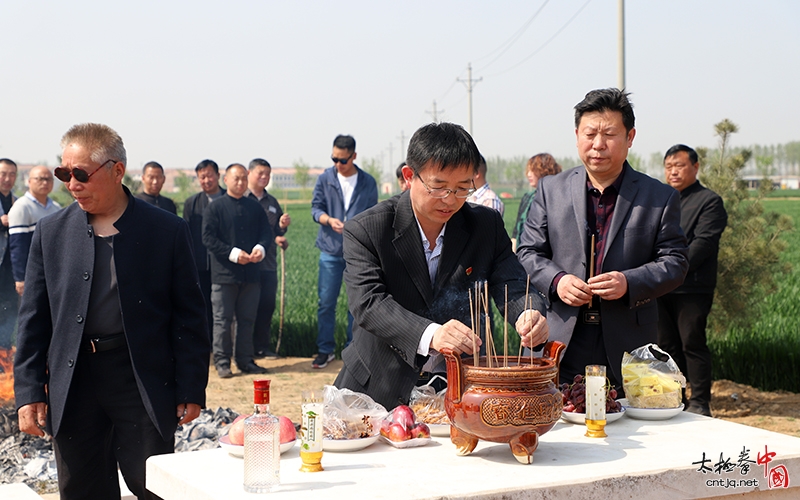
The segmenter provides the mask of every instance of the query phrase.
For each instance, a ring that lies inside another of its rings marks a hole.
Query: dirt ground
[[[271,410],[274,414],[287,416],[294,422],[300,422],[300,391],[307,389],[320,389],[327,384],[332,384],[343,363],[337,359],[322,370],[311,369],[312,358],[258,359],[258,364],[269,369],[270,373],[266,375],[239,375],[234,368],[235,377],[221,380],[211,366],[207,394],[207,407],[214,409],[218,407],[228,407],[240,413],[250,413],[252,409],[252,381],[257,378],[271,378]],[[744,385],[725,380],[713,382],[711,410],[714,417],[790,435],[800,438],[800,394],[785,392],[766,392]]]

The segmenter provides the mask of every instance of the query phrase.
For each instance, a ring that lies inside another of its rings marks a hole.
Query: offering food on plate
[[[294,423],[287,417],[283,416],[279,416],[280,428],[280,443],[283,444],[294,441],[296,438],[296,429]]]
[[[325,386],[323,390],[324,402],[323,427],[323,440],[347,440],[367,438],[377,436],[380,430],[380,423],[387,413],[385,408],[371,399],[368,395],[352,391],[348,389],[339,389],[333,386]]]
[[[402,405],[395,408],[381,423],[380,434],[393,445],[397,447],[403,447],[420,446],[426,444],[430,439],[430,430],[427,424],[418,421],[414,412],[409,406]]]
[[[561,388],[564,406],[563,411],[570,413],[585,413],[585,392],[586,388],[583,379],[583,375],[578,374],[573,378],[573,384],[562,383]],[[620,402],[616,401],[617,395],[617,390],[606,385],[606,413],[616,413],[622,411],[622,406]]]
[[[633,354],[624,353],[622,364],[623,387],[630,406],[636,408],[678,408],[682,403],[682,387],[685,383],[685,379],[672,359],[655,345],[649,345],[635,350]]]
[[[409,406],[414,412],[418,421],[431,425],[449,425],[450,423],[444,408],[444,390],[437,394],[431,386],[424,386],[422,387],[415,387],[412,391]]]

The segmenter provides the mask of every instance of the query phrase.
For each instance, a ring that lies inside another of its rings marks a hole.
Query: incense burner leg
[[[470,434],[464,432],[452,425],[450,430],[451,438],[451,442],[457,447],[457,455],[464,456],[471,454],[474,450],[479,440],[478,438]]]
[[[534,452],[538,446],[538,434],[535,432],[527,432],[514,437],[509,443],[513,455],[521,464],[531,464],[532,462]]]

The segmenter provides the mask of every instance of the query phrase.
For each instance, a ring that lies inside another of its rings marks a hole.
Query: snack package
[[[649,344],[636,349],[631,353],[624,352],[622,364],[623,387],[630,406],[637,408],[678,408],[682,402],[682,389],[687,382],[672,358],[655,344]]]
[[[429,384],[421,387],[414,387],[411,393],[409,405],[414,412],[418,421],[430,425],[432,424],[449,425],[450,422],[444,408],[444,399],[446,388],[437,393]]]
[[[365,394],[355,392],[348,389],[339,389],[333,386],[325,386],[323,390],[324,403],[323,416],[323,438],[336,440],[365,438],[375,436],[380,432],[381,421],[388,413],[384,407]]]
[[[400,448],[406,448],[427,445],[430,441],[430,429],[424,422],[418,422],[413,410],[408,406],[402,405],[397,407],[388,414],[381,423],[380,430],[380,434],[385,441],[395,447]]]

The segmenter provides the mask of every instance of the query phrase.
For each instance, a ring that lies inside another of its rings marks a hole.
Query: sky
[[[99,122],[113,127],[126,143],[129,171],[153,159],[168,168],[191,168],[207,157],[224,166],[262,156],[275,167],[287,167],[300,160],[311,166],[329,167],[332,141],[337,134],[352,134],[357,142],[358,163],[375,158],[389,173],[402,159],[410,137],[417,128],[433,121],[434,101],[439,120],[469,125],[468,64],[472,66],[473,135],[484,157],[527,157],[542,152],[576,159],[573,108],[591,89],[617,86],[618,0],[436,1],[168,1],[107,2],[98,0],[40,1],[7,0],[0,3],[0,72],[0,155],[25,163],[57,164],[60,138],[74,123]],[[713,125],[727,117],[739,126],[733,145],[779,144],[800,139],[795,115],[800,109],[800,1],[682,0],[662,1],[625,1],[626,87],[634,104],[637,132],[632,151],[646,158],[677,143],[714,147]]]

